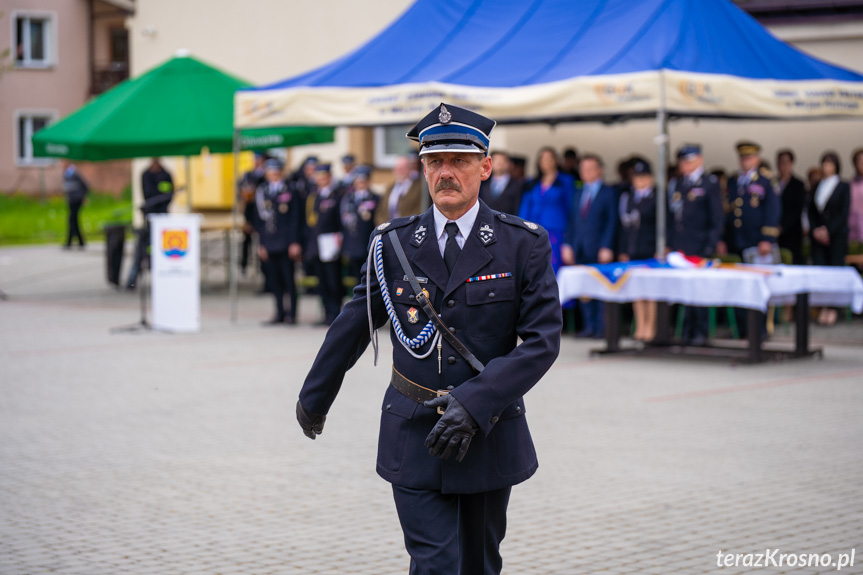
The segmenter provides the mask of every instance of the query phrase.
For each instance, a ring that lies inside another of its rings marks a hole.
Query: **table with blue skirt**
[[[747,362],[758,362],[779,357],[804,357],[824,354],[822,349],[809,347],[809,306],[850,307],[854,313],[863,313],[863,280],[855,268],[816,266],[760,266],[738,264],[733,266],[680,268],[654,267],[649,265],[563,266],[557,273],[561,303],[580,298],[597,299],[606,302],[606,347],[591,353],[666,353],[726,357]],[[704,347],[684,346],[672,340],[668,321],[668,303],[694,306],[747,308],[747,341],[743,344],[731,341],[714,341]],[[625,348],[621,346],[620,304],[639,300],[660,301],[656,339],[643,347]],[[791,349],[762,345],[762,331],[765,314],[770,306],[795,304],[795,347]]]

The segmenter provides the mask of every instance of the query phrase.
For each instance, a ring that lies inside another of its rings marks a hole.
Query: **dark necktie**
[[[448,236],[446,242],[444,252],[444,263],[451,274],[459,255],[461,249],[456,240],[456,235],[459,230],[457,224],[454,222],[450,222],[445,225],[445,230]]]

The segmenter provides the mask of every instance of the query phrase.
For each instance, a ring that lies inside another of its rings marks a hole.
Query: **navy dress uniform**
[[[620,220],[621,224],[620,253],[628,256],[630,260],[648,259],[654,257],[656,250],[656,195],[653,187],[645,190],[637,190],[631,189],[620,198]],[[651,165],[642,161],[638,161],[633,164],[632,175],[652,175]]]
[[[745,249],[757,246],[761,242],[777,243],[779,233],[779,225],[781,214],[781,199],[777,193],[775,184],[769,171],[758,167],[745,172],[741,171],[736,178],[729,178],[727,186],[727,194],[730,210],[726,222],[726,233],[729,252],[741,255]],[[742,142],[737,147],[739,155],[757,155],[760,151],[759,145],[748,142]]]
[[[680,165],[692,166],[690,171],[674,178],[669,182],[668,193],[669,225],[667,231],[667,244],[671,250],[678,251],[690,256],[711,257],[715,255],[717,246],[722,238],[725,217],[719,179],[715,176],[704,172],[701,147],[694,144],[685,144],[679,150],[677,156]],[[709,320],[707,307],[686,306],[684,313],[683,332],[682,336],[685,343],[696,345],[706,344],[709,333]]]
[[[269,286],[275,298],[276,312],[270,323],[283,323],[295,324],[298,304],[298,294],[295,279],[295,262],[290,253],[291,245],[297,246],[301,244],[303,230],[302,203],[297,193],[291,190],[280,177],[274,181],[266,180],[259,184],[256,190],[254,200],[253,225],[259,237],[260,246],[266,251],[266,261],[262,262]],[[266,173],[274,172],[280,174],[282,168],[280,160],[270,159],[265,164]],[[284,306],[284,297],[287,292],[291,306],[287,312]]]
[[[376,472],[391,484],[411,563],[411,574],[499,574],[502,563],[498,549],[506,529],[506,511],[511,487],[533,476],[538,464],[526,417],[524,396],[550,367],[558,355],[562,322],[557,283],[551,265],[551,251],[547,233],[539,225],[493,210],[476,198],[468,212],[451,224],[436,205],[421,215],[395,219],[376,227],[360,285],[332,326],[304,383],[297,406],[298,420],[309,438],[318,434],[348,370],[360,357],[372,338],[370,331],[390,323],[394,351],[391,381],[383,396]],[[443,104],[414,127],[407,137],[420,140],[420,152],[429,162],[468,153],[487,154],[488,135],[495,122],[469,111]],[[483,365],[478,372],[426,316],[418,300],[427,298],[450,330]],[[417,298],[399,259],[394,241],[403,249],[407,264],[422,290]],[[434,407],[447,405],[443,417]],[[448,458],[458,448],[456,461]]]
[[[359,279],[362,266],[366,259],[369,240],[375,228],[374,217],[379,201],[379,196],[368,188],[368,183],[371,173],[371,168],[365,165],[361,165],[354,168],[352,175],[352,184],[343,194],[340,206],[343,241],[342,252],[348,261],[349,274],[353,277]]]
[[[315,184],[306,198],[306,222],[307,226],[306,247],[307,258],[311,262],[318,281],[318,290],[321,296],[324,312],[324,320],[319,324],[330,325],[340,312],[343,295],[341,257],[341,246],[333,253],[328,253],[326,246],[340,243],[342,230],[340,211],[342,189],[332,181],[330,164],[318,164],[316,168],[316,181],[321,182],[322,175],[329,181],[325,186]]]

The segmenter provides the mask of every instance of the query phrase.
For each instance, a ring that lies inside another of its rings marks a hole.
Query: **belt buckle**
[[[441,397],[446,395],[450,393],[450,390],[444,389],[437,389],[436,392],[437,397]],[[445,412],[445,411],[444,407],[439,406],[438,408],[437,406],[437,413],[442,416]]]

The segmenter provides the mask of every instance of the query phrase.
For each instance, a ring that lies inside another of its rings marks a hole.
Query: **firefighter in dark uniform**
[[[701,147],[694,144],[686,144],[680,148],[677,155],[679,175],[671,180],[668,187],[670,216],[668,230],[668,245],[671,250],[681,252],[687,255],[707,258],[715,256],[722,237],[724,217],[719,179],[714,176],[705,173]],[[709,331],[708,310],[703,307],[687,306],[684,311],[683,340],[688,345],[700,346],[706,344]]]
[[[551,265],[551,248],[545,229],[514,216],[494,211],[478,198],[480,183],[491,174],[492,161],[487,155],[493,121],[468,110],[442,104],[410,130],[408,137],[419,142],[421,159],[434,206],[421,215],[389,220],[375,229],[361,283],[329,331],[300,393],[296,416],[307,437],[316,438],[347,371],[363,353],[372,338],[370,331],[391,322],[391,337],[394,345],[391,383],[383,397],[377,467],[378,474],[391,483],[411,565],[411,574],[493,574],[501,571],[499,545],[505,534],[507,507],[512,486],[529,478],[537,469],[536,454],[526,420],[524,396],[550,367],[558,355],[562,322],[557,283]]]
[[[324,312],[324,319],[318,325],[330,325],[341,310],[343,291],[341,268],[342,227],[340,213],[342,189],[333,181],[330,164],[318,164],[315,173],[315,183],[305,201],[307,230],[306,241],[306,258],[311,264],[318,281],[318,291],[321,296]]]
[[[255,203],[255,194],[259,185],[265,181],[265,174],[264,165],[268,158],[263,153],[254,153],[254,168],[244,174],[240,182],[240,198],[242,202],[244,219],[240,267],[244,276],[247,269],[252,243],[254,228],[254,221],[256,208]]]
[[[778,185],[770,171],[760,167],[760,146],[751,142],[746,141],[736,144],[741,168],[736,178],[729,178],[727,185],[727,197],[730,210],[726,218],[726,242],[721,251],[744,257],[744,252],[750,248],[755,248],[759,257],[769,256],[778,240],[781,214],[781,199],[777,192]],[[747,337],[749,328],[745,310],[736,307],[737,326],[741,337]],[[766,324],[762,331],[762,338],[766,338]]]
[[[778,240],[781,211],[781,204],[772,173],[760,167],[760,146],[751,142],[742,142],[737,145],[741,168],[737,178],[730,178],[727,187],[727,196],[730,209],[726,222],[726,248],[728,252],[742,257],[744,250],[755,247],[759,256],[768,256]]]
[[[369,240],[374,229],[374,215],[380,197],[369,189],[369,181],[372,169],[364,164],[354,168],[352,172],[352,184],[344,190],[340,206],[343,241],[342,252],[348,261],[348,268],[350,276],[359,280],[362,266],[366,259]]]
[[[259,237],[258,255],[263,263],[268,282],[275,299],[276,313],[266,324],[296,323],[298,298],[294,275],[295,271],[295,262],[301,259],[302,217],[302,204],[296,192],[289,189],[282,177],[282,163],[276,159],[268,159],[265,164],[265,179],[256,189],[254,200],[254,227]],[[287,291],[290,301],[290,310],[286,311],[284,305],[284,296]]]

